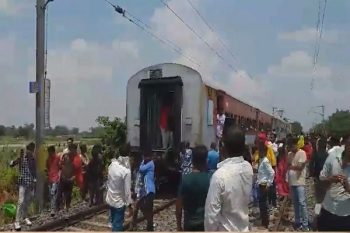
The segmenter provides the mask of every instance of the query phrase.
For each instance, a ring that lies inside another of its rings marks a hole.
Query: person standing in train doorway
[[[217,119],[217,143],[219,146],[220,149],[221,147],[221,142],[223,131],[224,126],[226,117],[223,111],[222,107],[221,106],[218,110]]]
[[[162,148],[165,149],[168,147],[169,142],[169,138],[170,132],[168,126],[168,121],[171,109],[171,105],[169,99],[169,97],[167,96],[161,107],[160,112],[160,127],[162,139]]]

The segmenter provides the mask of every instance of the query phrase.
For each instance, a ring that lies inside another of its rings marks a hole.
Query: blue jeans
[[[305,190],[305,186],[291,186],[292,190],[292,195],[294,208],[295,216],[295,223],[297,227],[301,226],[305,228],[307,228],[309,224],[308,219],[308,212],[307,208]]]
[[[119,208],[110,207],[110,212],[112,227],[112,232],[114,232],[123,231],[123,227],[125,211],[125,207]]]
[[[255,181],[253,184],[251,195],[251,199],[253,202],[253,204],[255,207],[258,206],[259,200],[259,187],[256,183]]]

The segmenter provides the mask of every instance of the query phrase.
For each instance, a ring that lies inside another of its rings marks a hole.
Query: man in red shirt
[[[59,173],[59,167],[60,157],[56,154],[54,146],[50,146],[49,148],[48,146],[48,156],[49,154],[47,161],[47,173],[48,177],[49,189],[51,204],[51,217],[55,216],[55,214],[58,208],[57,201],[58,188],[59,178],[60,180]]]
[[[169,104],[165,103],[161,108],[160,113],[160,127],[162,138],[162,146],[165,150],[168,146],[169,142],[169,137],[168,120],[169,114],[171,109]]]

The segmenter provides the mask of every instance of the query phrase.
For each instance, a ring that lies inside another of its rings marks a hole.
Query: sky
[[[127,80],[140,69],[150,65],[167,62],[175,62],[187,65],[199,71],[205,80],[216,85],[236,97],[270,113],[273,106],[284,109],[286,118],[301,122],[306,129],[321,120],[317,106],[325,105],[326,118],[337,109],[349,109],[350,87],[349,71],[350,47],[347,43],[350,39],[350,0],[328,0],[318,61],[315,70],[313,63],[314,51],[317,35],[316,26],[319,2],[323,4],[323,0],[170,0],[166,3],[205,41],[224,59],[221,59],[201,40],[192,32],[159,0],[110,0],[113,4],[118,4],[150,27],[151,31],[163,39],[175,43],[182,51],[182,55],[175,52],[118,14],[104,0],[54,0],[48,6],[47,37],[48,52],[47,61],[47,76],[51,81],[51,125],[65,125],[86,130],[96,125],[95,119],[101,115],[124,118],[126,107],[126,88]],[[29,93],[29,82],[35,80],[35,29],[36,21],[35,0],[0,0],[0,125],[16,125],[35,122],[35,95]],[[213,30],[210,30],[195,12],[190,3],[198,10]],[[191,56],[200,66],[185,58]],[[310,87],[314,79],[314,88]]]

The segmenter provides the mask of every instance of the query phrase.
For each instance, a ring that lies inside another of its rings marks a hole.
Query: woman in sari
[[[277,191],[278,195],[282,197],[288,197],[289,195],[289,187],[286,177],[288,169],[287,155],[287,151],[285,146],[286,145],[281,143],[279,146],[278,152],[279,154],[279,161],[277,167],[276,181]]]

